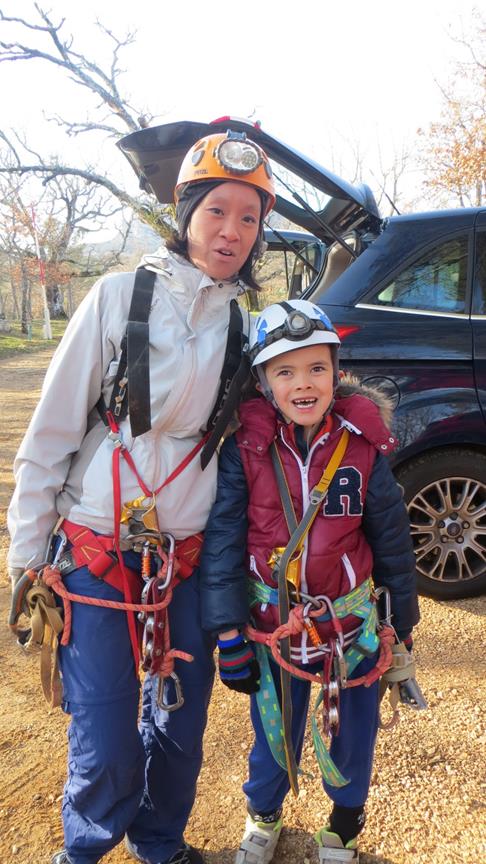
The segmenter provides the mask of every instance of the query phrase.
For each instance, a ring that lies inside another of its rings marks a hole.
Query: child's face
[[[289,351],[269,360],[265,365],[265,375],[279,409],[286,419],[303,426],[312,426],[320,422],[331,402],[333,395],[333,379],[334,373],[330,346],[326,344],[315,345]]]

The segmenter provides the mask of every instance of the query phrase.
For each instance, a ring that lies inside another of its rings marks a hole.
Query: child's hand
[[[218,659],[219,671],[222,682],[231,689],[242,693],[251,694],[259,691],[260,668],[250,645],[241,632],[232,638],[226,639],[218,639],[219,658]]]

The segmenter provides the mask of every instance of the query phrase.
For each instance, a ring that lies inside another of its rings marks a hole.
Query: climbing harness
[[[177,542],[169,535],[158,532],[154,501],[158,493],[181,473],[203,446],[205,438],[198,443],[158,488],[152,491],[146,487],[121,439],[119,427],[109,412],[110,436],[114,443],[113,458],[114,537],[98,535],[86,527],[64,520],[54,529],[59,545],[55,559],[25,573],[14,590],[9,623],[14,632],[18,632],[18,619],[23,611],[34,614],[29,594],[32,586],[44,589],[35,596],[44,597],[54,592],[62,598],[64,606],[64,625],[59,610],[57,614],[56,637],[61,635],[60,645],[68,645],[71,623],[71,601],[126,611],[136,672],[140,662],[140,643],[143,649],[142,668],[159,678],[157,696],[160,707],[168,711],[174,710],[184,704],[180,684],[174,669],[174,659],[192,661],[192,655],[171,648],[167,610],[175,585],[189,576],[198,562],[203,534],[197,534]],[[141,553],[142,571],[140,575],[124,564],[121,547],[120,526],[122,519],[120,469],[120,460],[122,456],[136,476],[144,496],[136,502],[148,500],[152,503],[147,507],[136,507],[134,502],[125,505],[124,519],[129,521],[130,532],[124,540]],[[83,566],[87,566],[92,575],[105,581],[123,593],[123,602],[105,600],[69,593],[62,582],[62,577]],[[52,708],[60,703],[60,684],[55,657],[52,676],[58,677],[47,698]],[[172,678],[176,691],[175,703],[169,704],[163,699],[165,678]],[[46,631],[42,638],[38,637],[38,644],[47,646],[46,658],[54,639]],[[157,575],[152,577],[152,560],[157,564]],[[140,603],[141,580],[144,576],[145,584]],[[56,605],[54,601],[47,604],[49,608]],[[134,618],[133,612],[139,613],[139,619]],[[153,639],[147,638],[152,629]],[[43,682],[48,677],[43,672]]]
[[[193,660],[191,655],[171,648],[167,610],[174,588],[181,580],[189,577],[199,560],[202,538],[201,532],[178,542],[158,529],[155,500],[160,491],[175,479],[204,448],[203,468],[208,464],[219,443],[234,410],[240,389],[248,373],[248,360],[242,357],[245,341],[242,315],[236,299],[231,301],[227,341],[218,395],[207,425],[208,431],[167,478],[154,491],[148,488],[139,474],[131,455],[124,445],[119,424],[128,415],[133,438],[151,430],[149,358],[149,319],[156,273],[141,266],[136,271],[126,330],[121,343],[121,353],[108,408],[101,395],[96,406],[113,444],[112,464],[114,515],[114,536],[99,535],[84,526],[60,519],[49,545],[56,544],[56,556],[23,574],[13,593],[9,624],[19,639],[28,648],[39,645],[42,649],[42,678],[44,691],[50,704],[60,704],[61,688],[57,663],[57,643],[68,644],[71,624],[71,601],[126,611],[136,672],[141,664],[144,670],[158,677],[157,700],[161,708],[170,712],[181,706],[184,700],[179,679],[174,670],[174,659]],[[61,579],[84,565],[93,576],[105,581],[123,594],[123,602],[96,599],[68,592]],[[121,502],[120,461],[122,457],[135,476],[142,492],[141,497],[129,502]],[[122,554],[120,524],[127,524],[129,533],[122,541],[141,554],[141,574],[136,573],[125,565]],[[167,678],[172,679],[177,697],[172,704],[164,699],[164,684]],[[31,631],[21,633],[18,622],[23,611],[30,617]],[[53,665],[49,683],[45,669],[52,653]],[[56,603],[54,593],[63,599],[64,613]]]
[[[222,440],[240,399],[242,390],[250,372],[249,357],[246,349],[248,340],[243,331],[243,321],[240,308],[236,300],[230,300],[230,317],[227,341],[219,390],[214,408],[207,423],[207,428],[210,433],[201,453],[201,463],[202,471],[206,468]]]
[[[108,414],[112,415],[118,423],[128,415],[133,438],[151,430],[149,359],[149,318],[156,276],[155,272],[140,266],[136,271],[127,327],[121,343],[121,353],[108,408],[101,395],[96,407],[105,425],[109,425]],[[219,387],[215,405],[207,423],[208,437],[204,442],[201,457],[202,470],[208,465],[222,438],[237,405],[241,391],[249,372],[249,361],[245,349],[247,338],[243,331],[243,320],[240,308],[236,300],[232,299],[230,303],[230,315],[227,340]]]
[[[291,736],[292,717],[290,691],[290,676],[319,683],[320,689],[311,717],[313,745],[321,773],[326,782],[339,788],[348,782],[333,763],[319,729],[318,712],[322,705],[324,735],[329,738],[339,732],[339,690],[362,685],[368,687],[378,680],[391,665],[396,635],[391,625],[389,606],[384,621],[378,621],[377,602],[384,589],[373,590],[371,579],[367,579],[350,593],[333,601],[325,595],[311,596],[300,591],[300,563],[304,542],[345,452],[349,438],[348,430],[344,429],[320,481],[310,494],[310,504],[298,525],[284,470],[276,444],[272,445],[271,455],[290,538],[285,549],[274,549],[270,561],[274,566],[272,574],[277,583],[277,588],[252,580],[250,584],[250,604],[267,603],[278,605],[280,625],[271,633],[263,633],[250,626],[246,629],[248,637],[255,642],[256,654],[261,667],[262,685],[256,697],[264,730],[274,759],[287,771],[294,795],[298,793],[298,772]],[[290,658],[290,637],[305,631],[313,647],[320,648],[323,654],[323,671],[315,675],[292,664]],[[341,620],[350,614],[363,621],[358,633],[350,640],[344,635]],[[270,653],[280,668],[282,706],[280,710],[269,662]],[[350,678],[362,659],[376,655],[377,661],[373,668],[358,678]],[[331,634],[323,644],[316,625],[325,622],[331,624]]]
[[[322,705],[325,736],[337,734],[339,726],[339,689],[362,685],[371,686],[389,667],[391,660],[391,647],[395,640],[395,633],[391,627],[378,625],[375,599],[370,578],[347,595],[332,602],[327,597],[324,601],[328,611],[323,614],[322,597],[299,603],[291,608],[288,622],[271,633],[264,633],[251,627],[247,627],[247,637],[255,642],[256,655],[261,667],[261,687],[256,696],[264,729],[273,757],[282,768],[288,770],[284,740],[284,711],[280,709],[270,668],[269,654],[288,675],[319,684],[320,688],[311,718],[313,744],[321,774],[330,785],[343,787],[347,782],[332,762],[319,730],[318,713]],[[284,660],[280,648],[280,640],[303,632],[306,628],[304,617],[309,617],[313,621],[336,621],[335,634],[325,645],[319,645],[324,653],[323,672],[315,674]],[[344,648],[339,635],[339,619],[354,615],[363,620],[357,639]],[[250,604],[265,602],[274,604],[276,590],[261,583],[252,582],[250,588]],[[377,664],[364,676],[354,679],[349,676],[366,656],[374,655],[379,650]],[[333,605],[333,613],[329,613],[329,604]]]
[[[290,784],[294,795],[298,795],[298,769],[291,736],[292,720],[292,711],[290,685],[291,681],[290,646],[290,633],[285,629],[291,618],[289,583],[292,587],[297,603],[300,584],[299,568],[295,563],[300,557],[305,540],[323,502],[332,479],[344,456],[349,438],[349,431],[344,429],[319,482],[311,492],[309,506],[298,524],[295,514],[283,467],[276,443],[272,443],[271,456],[290,536],[290,540],[281,555],[274,551],[275,561],[272,575],[277,584],[280,627],[272,635],[273,643],[272,654],[278,654],[282,696],[282,724],[285,758]],[[291,562],[291,583],[288,576]],[[279,649],[275,648],[278,641]]]

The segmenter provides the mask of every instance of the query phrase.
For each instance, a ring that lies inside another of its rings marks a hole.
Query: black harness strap
[[[151,429],[149,359],[149,319],[156,274],[142,267],[136,270],[127,327],[121,343],[121,354],[108,408],[101,395],[96,406],[106,426],[106,414],[109,409],[118,423],[129,414],[132,436],[136,437]],[[243,320],[240,308],[235,299],[230,302],[230,317],[227,342],[216,403],[207,424],[208,430],[214,427],[201,455],[202,467],[206,467],[217,447],[238,403],[242,388],[247,378],[249,369],[247,355],[241,356],[246,337],[243,332]]]
[[[126,417],[129,411],[132,436],[135,437],[151,429],[149,361],[149,328],[148,321],[156,276],[154,272],[139,267],[136,272],[126,331],[121,342],[121,354],[108,409],[113,415],[118,423]],[[96,406],[105,424],[107,411],[103,396],[100,397]]]
[[[127,328],[127,367],[128,389],[128,410],[132,435],[136,437],[150,430],[151,424],[150,384],[149,365],[149,325],[148,320],[151,306],[156,274],[144,268],[139,268],[136,272],[135,284],[131,303]]]
[[[243,320],[240,308],[237,301],[233,299],[230,304],[230,318],[228,330],[228,337],[217,399],[207,425],[208,430],[213,427],[209,438],[201,452],[201,463],[202,471],[206,468],[218,446],[239,402],[242,388],[246,381],[249,373],[249,360],[247,352],[242,352],[247,339],[243,331]]]

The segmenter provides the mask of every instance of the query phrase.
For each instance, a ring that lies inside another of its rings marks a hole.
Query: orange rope
[[[152,604],[132,603],[95,598],[83,595],[74,594],[67,591],[62,581],[60,571],[50,566],[46,566],[42,572],[42,578],[45,584],[62,597],[64,606],[64,626],[60,644],[64,646],[69,643],[72,619],[71,601],[102,607],[125,611],[144,612],[153,612],[161,610],[168,606],[172,598],[172,585],[168,586],[163,600],[158,603]],[[161,670],[163,676],[171,675],[174,659],[180,659],[190,663],[194,660],[193,656],[185,652],[170,648],[166,653]],[[165,644],[169,647],[169,637],[168,628],[165,627]]]
[[[271,651],[273,657],[278,664],[293,676],[312,682],[316,682],[323,685],[323,676],[320,674],[314,674],[307,672],[284,660],[281,656],[278,643],[281,639],[299,634],[306,628],[303,619],[303,605],[298,605],[290,610],[288,622],[278,627],[271,633],[263,633],[254,629],[250,626],[247,626],[246,633],[251,640],[265,644]]]
[[[383,626],[377,633],[380,643],[380,653],[376,665],[365,675],[355,679],[348,680],[346,686],[351,687],[362,685],[368,687],[380,678],[384,673],[392,665],[392,652],[391,647],[395,642],[395,633],[392,627],[388,626]]]
[[[277,664],[295,677],[323,685],[324,681],[322,674],[314,674],[307,672],[281,658],[278,642],[282,639],[301,633],[306,627],[303,615],[304,605],[299,605],[291,608],[288,622],[278,627],[271,633],[265,633],[247,625],[246,634],[250,640],[266,645],[271,651],[273,657]],[[395,634],[393,628],[384,625],[377,633],[380,643],[380,652],[375,666],[365,675],[355,679],[347,679],[346,688],[362,685],[369,688],[392,664],[392,652],[391,647],[395,641]],[[317,616],[322,611],[317,609],[309,611],[309,617]]]

